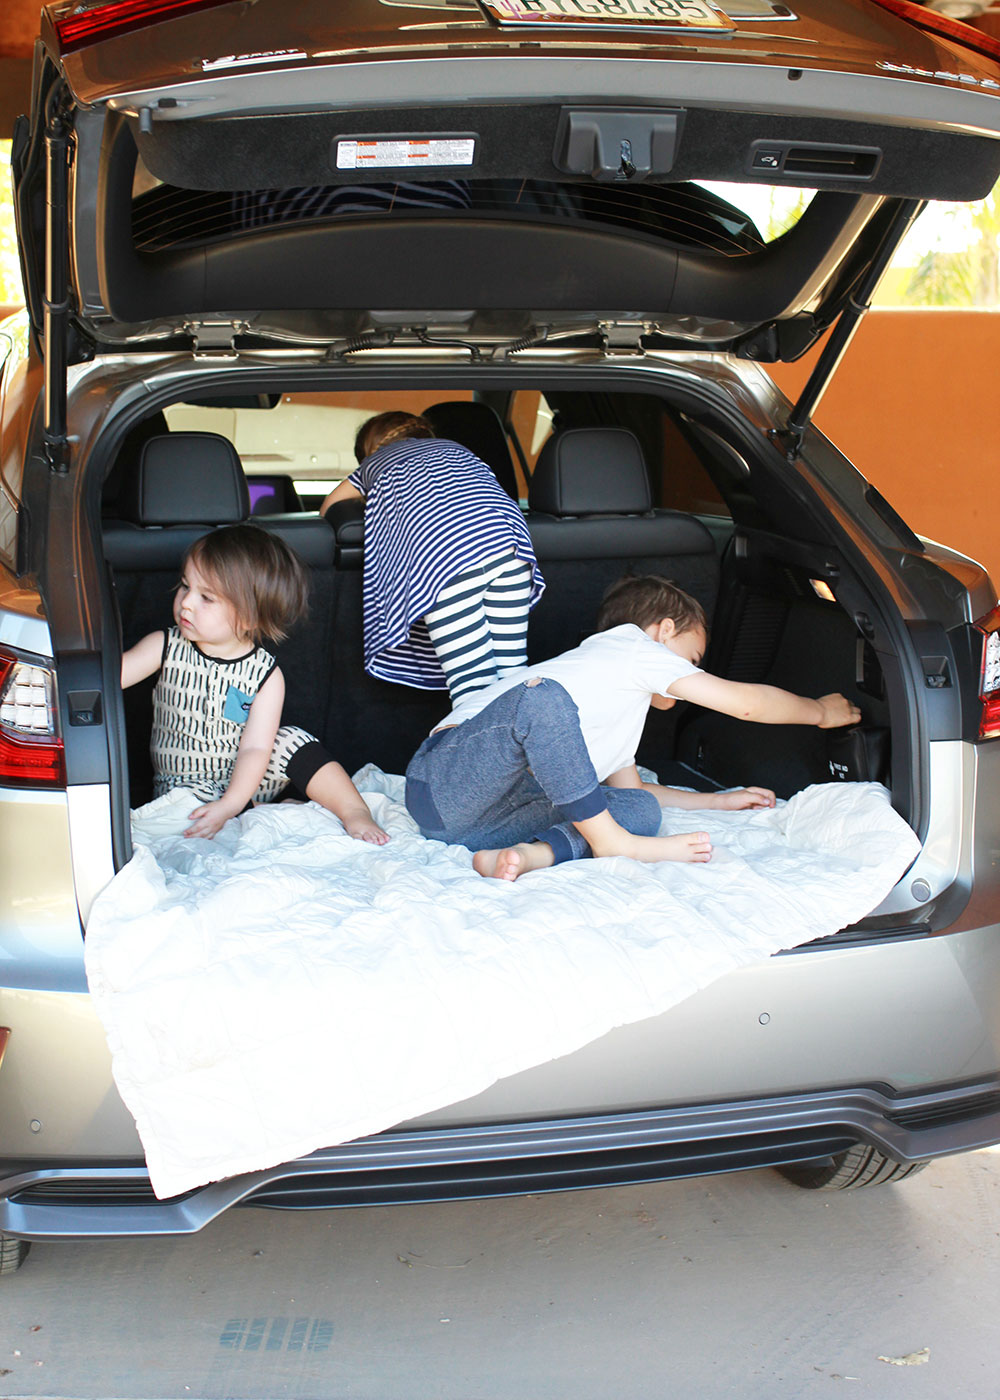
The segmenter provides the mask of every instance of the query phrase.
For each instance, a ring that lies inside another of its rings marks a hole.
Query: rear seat
[[[529,622],[529,655],[538,661],[575,645],[592,627],[605,587],[626,571],[666,573],[699,598],[711,616],[718,584],[718,563],[709,531],[695,519],[677,512],[652,509],[648,480],[638,440],[624,429],[587,429],[562,432],[545,445],[532,480],[528,524],[548,587]],[[276,650],[288,687],[284,718],[315,733],[351,773],[371,760],[388,772],[402,773],[415,748],[450,707],[446,691],[422,691],[375,680],[363,672],[363,514],[360,502],[348,501],[330,511],[329,523],[311,513],[255,516],[254,523],[281,536],[308,566],[311,580],[310,614]],[[247,482],[233,444],[217,434],[179,432],[150,438],[119,500],[120,519],[104,521],[105,552],[115,578],[124,644],[128,648],[149,631],[170,626],[173,591],[185,551],[205,530],[251,518]],[[152,788],[148,754],[151,682],[125,692],[133,805],[148,799]]]
[[[189,546],[209,529],[250,520],[250,495],[238,453],[227,439],[214,433],[176,432],[151,438],[142,448],[135,470],[118,494],[117,508],[120,518],[103,521],[104,554],[113,572],[124,648],[128,648],[149,632],[170,626],[172,619],[172,599],[182,560]],[[333,624],[337,578],[334,568],[335,540],[329,526],[317,516],[288,514],[254,518],[252,522],[284,539],[308,568],[310,577],[310,614],[276,650],[286,679],[285,721],[301,725],[324,740],[334,663]],[[148,746],[151,719],[149,683],[126,691],[125,700],[133,804],[148,800],[152,788]]]
[[[540,661],[574,646],[592,631],[601,600],[608,585],[627,572],[664,574],[698,598],[711,618],[718,590],[719,562],[710,531],[696,518],[679,512],[652,508],[648,476],[638,439],[626,429],[572,429],[551,438],[543,448],[531,482],[527,522],[547,585],[529,620],[529,660]],[[390,756],[392,771],[402,771],[416,744],[449,708],[444,692],[419,692],[373,680],[361,671],[362,639],[363,504],[350,499],[334,505],[326,515],[336,541],[336,567],[339,578],[333,639],[336,657],[335,676],[349,678],[338,721],[346,751]]]
[[[592,629],[603,593],[621,575],[654,573],[666,576],[699,600],[711,620],[718,592],[719,562],[710,531],[698,519],[680,512],[653,508],[648,475],[639,440],[626,428],[571,428],[551,436],[542,447],[529,487],[528,525],[547,588],[529,620],[529,660],[538,661],[576,645]]]

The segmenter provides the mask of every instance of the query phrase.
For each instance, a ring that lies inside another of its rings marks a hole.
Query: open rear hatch
[[[484,353],[555,337],[613,341],[618,326],[652,346],[702,345],[767,361],[800,356],[878,274],[924,198],[970,199],[987,193],[1000,171],[1000,64],[984,54],[928,32],[865,0],[812,0],[792,10],[765,0],[723,5],[717,24],[681,21],[707,7],[630,2],[635,24],[620,22],[620,3],[578,6],[567,0],[507,0],[495,5],[359,0],[349,6],[176,0],[154,6],[117,2],[50,6],[39,48],[32,117],[17,130],[14,161],[29,308],[42,335],[47,303],[65,338],[67,360],[150,342],[345,345],[399,338],[458,338]],[[815,191],[789,231],[768,240],[714,181]],[[44,283],[47,209],[60,227],[50,229],[52,288]]]

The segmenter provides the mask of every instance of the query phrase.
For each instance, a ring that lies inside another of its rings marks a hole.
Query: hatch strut
[[[70,141],[69,100],[65,87],[60,82],[53,87],[47,102],[45,139],[46,159],[46,245],[44,297],[44,424],[43,435],[46,456],[52,471],[64,475],[69,469],[69,446],[66,415],[69,315],[68,233],[69,165]]]
[[[913,221],[925,206],[926,200],[901,200],[877,251],[832,329],[815,365],[783,428],[771,431],[771,437],[783,445],[790,462],[798,456],[804,434],[819,403],[850,344],[862,318],[869,309],[872,296],[894,252]]]

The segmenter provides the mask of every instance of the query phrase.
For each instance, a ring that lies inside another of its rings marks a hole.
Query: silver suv
[[[903,1178],[931,1158],[1000,1141],[1000,616],[995,588],[978,564],[918,537],[809,420],[897,244],[927,200],[983,197],[1000,174],[1000,65],[997,46],[971,29],[899,0],[355,0],[348,5],[173,0],[148,17],[132,5],[76,0],[43,11],[31,111],[17,126],[12,164],[28,311],[0,326],[0,1272],[18,1267],[31,1241],[194,1231],[230,1205],[329,1206],[560,1189],[772,1165],[803,1186],[841,1187]],[[737,720],[691,712],[650,721],[641,760],[689,786],[762,782],[783,796],[838,777],[879,780],[922,841],[921,855],[881,906],[857,924],[718,982],[674,1009],[393,1131],[160,1202],[151,1193],[135,1125],[119,1098],[84,974],[83,941],[93,900],[132,855],[129,811],[149,799],[148,696],[120,690],[121,649],[165,621],[182,549],[205,528],[247,512],[296,546],[314,578],[310,621],[286,642],[287,716],[326,739],[350,770],[369,760],[396,774],[443,711],[442,697],[373,681],[360,669],[362,523],[348,508],[323,521],[316,507],[347,469],[356,422],[383,406],[417,406],[481,455],[524,507],[549,588],[532,618],[531,654],[541,658],[576,642],[608,581],[632,567],[671,573],[711,611],[711,669],[812,694],[841,690],[861,705],[863,725],[835,742],[812,729],[746,734]],[[532,471],[551,434],[624,429],[642,446],[648,494],[616,504],[614,459],[597,510],[540,498]],[[237,445],[249,489],[237,508],[209,500],[150,520],[135,485],[148,441],[191,478],[193,435],[208,431]],[[766,366],[797,358],[827,334],[816,369],[795,405],[775,390]],[[769,235],[760,212],[791,193],[786,229]]]

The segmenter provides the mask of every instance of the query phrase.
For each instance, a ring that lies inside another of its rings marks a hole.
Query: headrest
[[[470,450],[490,467],[503,489],[514,499],[518,499],[518,489],[507,437],[500,416],[490,404],[474,401],[446,401],[426,407],[421,413],[432,425],[437,436],[454,441]]]
[[[231,524],[246,520],[250,514],[250,501],[247,483],[239,457],[232,443],[219,434],[200,432],[174,432],[148,440],[141,451],[130,502],[129,516],[135,523],[143,525]]]
[[[529,505],[532,510],[559,516],[575,516],[599,514],[642,514],[649,511],[652,505],[649,482],[641,447],[634,434],[622,428],[578,428],[555,433],[543,445],[529,486]]]

